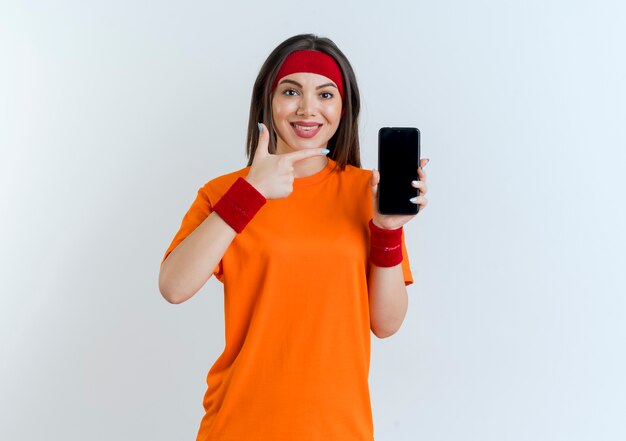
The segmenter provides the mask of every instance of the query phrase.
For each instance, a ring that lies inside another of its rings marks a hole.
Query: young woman
[[[407,285],[413,282],[401,227],[415,216],[378,214],[376,207],[378,172],[360,169],[358,126],[360,100],[355,75],[346,57],[331,40],[310,35],[298,35],[284,41],[271,53],[261,69],[253,88],[247,143],[248,167],[213,179],[201,187],[163,259],[159,279],[160,293],[171,303],[182,303],[194,295],[213,274],[224,284],[225,348],[208,373],[203,416],[197,439],[204,441],[304,440],[373,441],[373,426],[368,383],[370,355],[370,330],[381,339],[398,331],[407,310]],[[413,202],[426,207],[425,158],[418,169],[419,180],[412,184],[422,192]]]

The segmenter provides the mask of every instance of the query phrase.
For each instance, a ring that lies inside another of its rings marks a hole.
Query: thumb
[[[260,131],[257,146],[255,153],[253,163],[257,157],[261,158],[270,155],[268,150],[269,140],[269,132],[266,126],[261,123],[257,123]]]
[[[380,176],[379,172],[375,169],[372,170],[372,175],[370,181],[371,189],[373,197],[376,198],[377,194],[377,186],[380,180]]]

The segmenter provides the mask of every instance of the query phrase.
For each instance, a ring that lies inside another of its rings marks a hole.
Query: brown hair
[[[328,143],[329,157],[335,161],[340,169],[344,171],[346,164],[361,168],[358,129],[358,118],[360,110],[360,96],[354,72],[348,60],[341,50],[330,39],[310,34],[301,34],[289,38],[276,47],[267,58],[260,70],[253,87],[248,126],[247,143],[246,151],[248,159],[248,166],[252,165],[259,138],[258,122],[264,123],[269,130],[270,138],[268,149],[270,153],[275,153],[277,141],[272,119],[272,93],[271,86],[278,72],[286,57],[292,52],[300,50],[314,50],[328,54],[335,59],[341,71],[344,84],[345,99],[342,105],[344,112],[337,130]]]

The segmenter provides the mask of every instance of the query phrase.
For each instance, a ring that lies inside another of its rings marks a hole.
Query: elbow
[[[377,314],[375,309],[370,312],[370,328],[374,335],[380,339],[382,339],[390,337],[399,331],[403,323],[406,312],[406,308],[401,311],[397,311],[393,314]]]
[[[191,296],[185,296],[180,294],[179,290],[175,289],[172,285],[163,274],[162,270],[159,275],[159,279],[158,284],[159,290],[162,296],[168,303],[173,304],[179,304],[183,302]]]
[[[171,304],[177,304],[176,297],[172,294],[171,290],[165,280],[163,270],[162,266],[160,271],[158,281],[158,285],[159,291],[164,299]]]
[[[380,339],[384,339],[389,337],[393,335],[399,330],[399,326],[397,327],[381,327],[371,326],[371,330],[376,337]]]
[[[184,289],[179,286],[170,282],[166,282],[163,277],[159,277],[159,290],[162,296],[168,303],[173,304],[180,304],[186,301],[195,295],[200,288],[192,289],[191,290],[187,288]]]
[[[181,300],[181,297],[174,294],[170,291],[165,288],[162,284],[159,284],[159,290],[162,296],[168,303],[173,304],[179,304],[183,302],[185,300]]]
[[[183,302],[173,297],[170,297],[162,293],[163,298],[169,303],[172,304],[179,304]]]
[[[176,291],[172,285],[172,281],[167,275],[167,265],[168,261],[167,258],[161,263],[158,280],[158,287],[160,292],[162,296],[168,303],[173,304],[180,304],[185,300],[179,295],[177,295]]]

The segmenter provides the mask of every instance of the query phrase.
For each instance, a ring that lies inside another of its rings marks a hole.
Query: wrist
[[[241,233],[246,226],[266,202],[266,198],[249,182],[240,176],[212,208],[229,226],[238,233]]]
[[[249,184],[267,200],[267,197],[259,184],[252,177],[251,179],[249,175],[245,177],[241,179],[243,179]]]
[[[393,230],[396,228],[389,228],[384,226],[384,224],[377,219],[376,218],[372,218],[371,222],[375,225],[373,226],[380,228],[378,229],[387,230]]]
[[[381,267],[390,267],[398,265],[403,260],[402,249],[402,239],[403,227],[395,229],[389,230],[376,225],[373,219],[369,221],[370,237],[370,260],[372,264]]]

